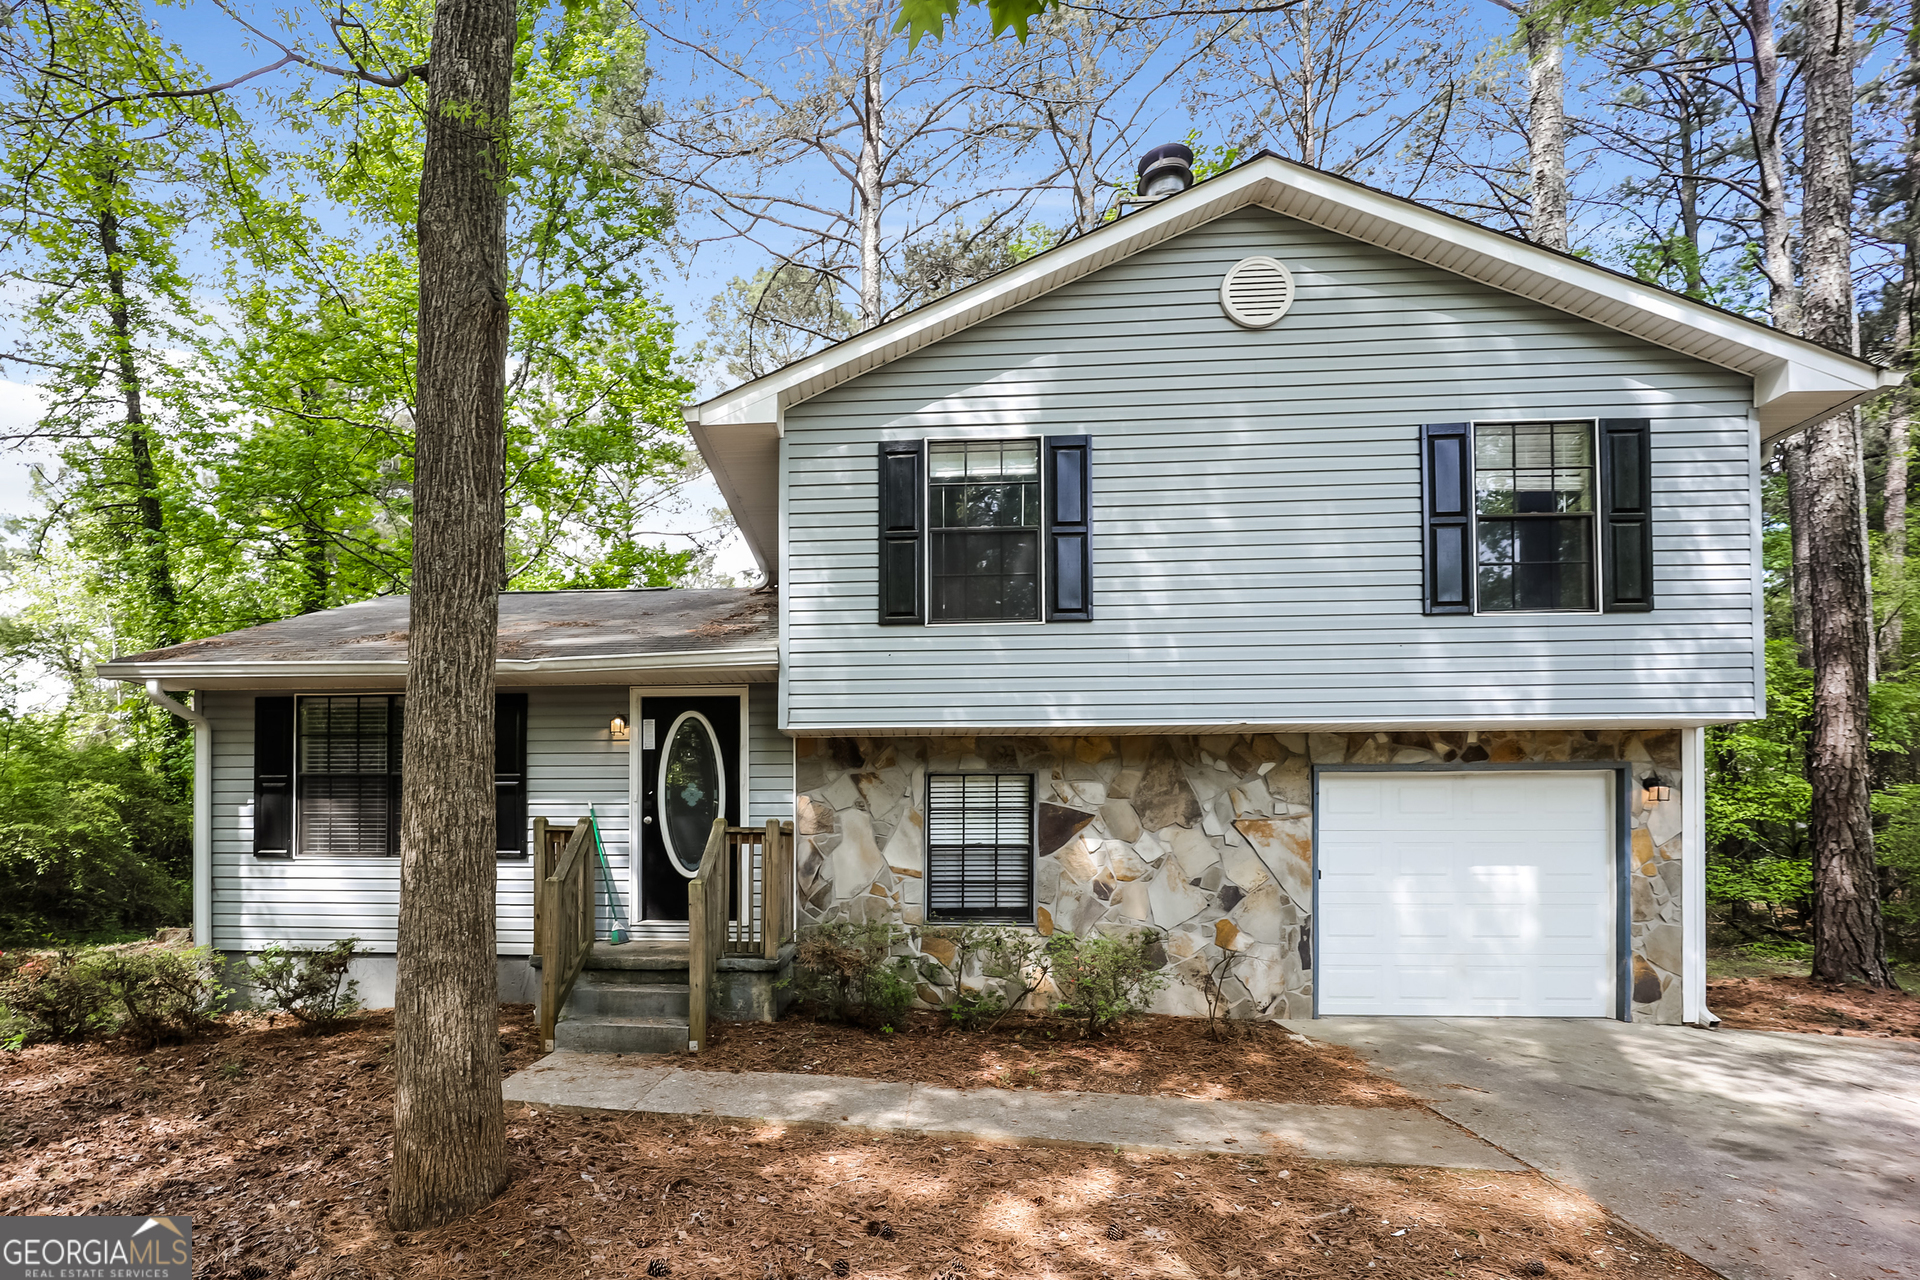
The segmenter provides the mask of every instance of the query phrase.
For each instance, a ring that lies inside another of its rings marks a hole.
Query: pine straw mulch
[[[1711,1272],[1609,1219],[1594,1202],[1534,1175],[1331,1166],[1269,1157],[1169,1158],[548,1113],[515,1106],[507,1114],[512,1180],[497,1201],[471,1219],[440,1230],[395,1235],[383,1226],[391,1099],[391,1016],[380,1012],[325,1038],[235,1015],[210,1040],[138,1053],[123,1046],[38,1047],[0,1059],[0,1214],[165,1213],[195,1218],[196,1275],[208,1280],[547,1280],[663,1274],[707,1280],[792,1280],[841,1274],[901,1280],[1055,1277],[1456,1277],[1485,1280],[1527,1275],[1711,1280]],[[502,1035],[510,1068],[536,1057],[527,1008],[503,1010]]]
[[[1707,1005],[1726,1028],[1780,1031],[1875,1038],[1920,1039],[1920,998],[1902,991],[1873,988],[1859,983],[1833,984],[1803,976],[1765,975],[1712,980],[1707,986]]]
[[[992,1031],[960,1032],[943,1013],[910,1012],[903,1027],[887,1034],[791,1014],[775,1023],[712,1024],[707,1045],[681,1065],[710,1071],[811,1073],[968,1088],[1040,1089],[1361,1106],[1413,1107],[1421,1103],[1397,1084],[1371,1072],[1356,1053],[1345,1047],[1299,1038],[1272,1023],[1234,1022],[1224,1039],[1213,1039],[1204,1020],[1150,1015],[1127,1019],[1103,1035],[1083,1040],[1072,1023],[1042,1016],[1009,1015]]]

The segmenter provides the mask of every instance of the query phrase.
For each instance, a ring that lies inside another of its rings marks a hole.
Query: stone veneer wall
[[[889,921],[912,926],[925,921],[925,778],[927,771],[1035,771],[1039,781],[1037,922],[1040,932],[1115,932],[1151,925],[1164,931],[1164,949],[1173,979],[1154,1006],[1161,1012],[1204,1015],[1203,977],[1227,949],[1241,953],[1227,991],[1234,1017],[1311,1017],[1311,765],[1630,760],[1636,781],[1650,771],[1675,788],[1672,800],[1648,807],[1631,787],[1634,1017],[1679,1022],[1681,989],[1679,738],[1675,731],[1478,732],[1076,737],[830,738],[796,740],[798,879],[802,921]],[[941,991],[922,986],[922,1001],[937,1004]]]

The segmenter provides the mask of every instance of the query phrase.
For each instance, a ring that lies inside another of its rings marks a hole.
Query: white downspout
[[[185,706],[161,691],[159,679],[148,680],[144,692],[150,701],[189,723],[194,729],[194,750],[191,884],[193,941],[196,947],[210,947],[212,943],[213,905],[212,901],[213,875],[211,842],[212,776],[212,725],[203,714]]]
[[[1683,959],[1682,988],[1683,1022],[1713,1028],[1720,1020],[1707,1008],[1705,846],[1705,728],[1697,727],[1681,730],[1682,872],[1682,905]]]

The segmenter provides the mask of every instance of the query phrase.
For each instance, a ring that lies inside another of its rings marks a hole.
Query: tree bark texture
[[[884,201],[881,164],[884,95],[882,83],[882,58],[888,42],[875,19],[868,19],[862,27],[863,65],[860,86],[861,145],[856,168],[856,196],[859,202],[861,329],[876,327],[882,319],[882,290],[880,245],[882,208]]]
[[[1813,663],[1812,596],[1809,538],[1810,531],[1808,460],[1808,436],[1800,432],[1781,443],[1783,468],[1787,481],[1791,559],[1791,598],[1793,614],[1793,631],[1801,665],[1807,666]]]
[[[1761,264],[1769,285],[1769,307],[1773,326],[1797,334],[1801,329],[1791,245],[1791,231],[1782,130],[1781,77],[1771,0],[1749,0],[1745,16],[1753,57],[1753,87],[1749,126],[1758,166],[1757,201],[1762,244]]]
[[[1568,213],[1564,60],[1564,39],[1561,21],[1550,13],[1544,1],[1535,0],[1523,19],[1528,49],[1530,202],[1530,240],[1561,251],[1568,248]]]
[[[405,711],[397,972],[395,1136],[389,1219],[394,1230],[420,1229],[456,1220],[484,1206],[504,1185],[507,1177],[499,1058],[495,929],[494,680],[498,600],[503,574],[503,428],[508,315],[505,290],[506,138],[517,14],[511,0],[439,0],[434,17],[418,232],[420,282],[410,654]]]
[[[1807,501],[1814,678],[1813,733],[1808,752],[1814,868],[1814,977],[1832,981],[1857,978],[1878,986],[1893,986],[1879,904],[1869,800],[1870,772],[1867,707],[1872,653],[1872,618],[1863,530],[1863,481],[1857,415],[1849,410],[1807,431]],[[1841,350],[1852,350],[1854,333],[1850,267],[1852,186],[1853,0],[1811,0],[1804,10],[1806,95],[1802,322],[1806,337]]]
[[[144,408],[142,382],[134,350],[131,307],[126,281],[119,220],[113,206],[119,180],[109,174],[100,181],[101,203],[96,228],[103,259],[108,298],[107,306],[114,360],[124,412],[123,438],[132,467],[137,534],[134,538],[153,614],[152,645],[163,648],[181,641],[178,594],[171,572],[169,539]],[[168,721],[183,735],[185,722]]]

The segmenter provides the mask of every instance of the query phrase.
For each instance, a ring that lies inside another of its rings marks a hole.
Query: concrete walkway
[[[1349,1045],[1445,1115],[1559,1180],[1584,1191],[1632,1224],[1734,1280],[1883,1280],[1920,1277],[1920,1047],[1892,1041],[1731,1030],[1715,1032],[1598,1020],[1328,1018],[1286,1024],[1311,1038]]]
[[[1159,1154],[1266,1153],[1362,1164],[1409,1165],[1512,1171],[1524,1168],[1498,1150],[1422,1110],[1218,1101],[1150,1096],[986,1089],[965,1091],[926,1085],[800,1074],[711,1072],[676,1068],[670,1058],[640,1055],[620,1057],[560,1050],[506,1079],[506,1101],[574,1112],[619,1113],[900,1133],[937,1138],[1102,1148]]]

